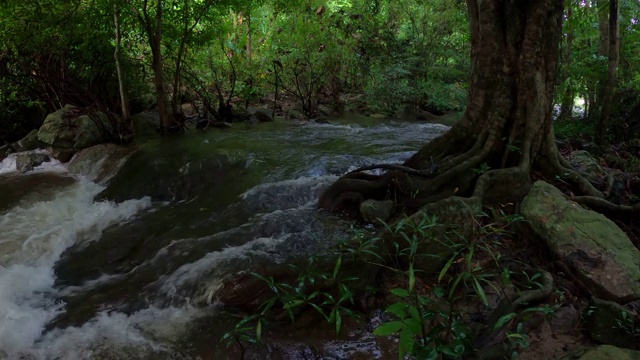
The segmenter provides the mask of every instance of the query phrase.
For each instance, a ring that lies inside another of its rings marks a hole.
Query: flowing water
[[[335,217],[316,210],[316,200],[321,191],[340,175],[356,167],[381,162],[399,162],[410,156],[421,145],[446,130],[445,126],[413,123],[370,123],[354,121],[331,125],[276,123],[189,135],[174,139],[150,140],[141,147],[138,165],[126,166],[112,180],[95,178],[103,160],[83,164],[91,169],[82,175],[70,173],[64,164],[47,163],[24,175],[14,174],[15,160],[12,156],[0,163],[0,359],[155,359],[226,358],[219,344],[203,345],[202,339],[218,340],[209,334],[220,334],[228,324],[217,318],[213,294],[225,276],[263,264],[322,252],[343,234],[348,226]],[[185,164],[172,172],[162,160],[172,159]],[[212,153],[220,157],[208,162],[197,162]],[[169,177],[175,180],[166,186],[155,186]]]

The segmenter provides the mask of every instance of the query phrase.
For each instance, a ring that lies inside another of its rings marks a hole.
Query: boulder
[[[114,144],[101,144],[85,149],[77,153],[75,157],[69,162],[68,171],[73,174],[85,176],[95,182],[102,183],[106,181],[116,174],[119,169],[130,155],[137,150],[133,147],[127,147]]]
[[[259,122],[271,122],[274,120],[272,116],[272,111],[268,109],[249,107],[248,106],[247,110],[251,117],[256,119]]]
[[[181,105],[181,109],[182,113],[183,114],[187,117],[193,117],[198,115],[198,109],[191,103],[185,103]]]
[[[574,202],[568,201],[558,189],[544,181],[537,181],[521,204],[521,212],[535,234],[544,242],[555,256],[566,263],[592,292],[596,297],[621,303],[640,298],[640,252],[629,239],[626,234],[610,220],[600,214],[583,208]]]
[[[568,306],[561,307],[555,311],[553,316],[549,321],[554,334],[578,334],[581,330],[578,326],[580,319],[580,313],[571,305]]]
[[[160,125],[160,119],[159,115],[157,111],[146,111],[132,115],[131,119],[136,137],[152,136],[156,136]]]
[[[626,349],[622,349],[611,345],[602,345],[597,347],[584,350],[580,350],[571,355],[562,358],[562,360],[573,360],[577,359],[584,360],[635,360],[640,359],[640,352]]]
[[[289,120],[307,120],[307,116],[301,111],[294,108],[290,108],[286,110],[285,114],[285,118]]]
[[[20,153],[16,155],[16,168],[19,173],[24,173],[32,170],[43,163],[50,160],[49,155],[41,153]]]
[[[586,150],[579,150],[573,152],[570,160],[569,161],[572,166],[578,171],[587,176],[591,181],[595,181],[606,174],[604,170],[597,160]]]
[[[633,312],[616,303],[602,300],[594,298],[586,311],[585,317],[586,321],[586,325],[592,338],[598,342],[625,348],[637,349],[640,345],[634,336],[633,329],[637,329],[639,325]]]
[[[65,163],[70,161],[75,153],[76,152],[72,149],[50,148],[49,152],[53,158],[61,162],[61,163]]]
[[[392,214],[395,205],[392,200],[388,200],[382,201],[369,199],[361,203],[359,209],[362,217],[365,222],[372,223],[380,221],[386,222]]]
[[[15,152],[15,150],[11,144],[6,144],[2,146],[0,146],[0,161],[4,160],[7,156]]]
[[[38,139],[38,135],[39,131],[36,129],[34,129],[25,136],[25,137],[13,144],[13,148],[18,152],[20,152],[38,149],[43,146],[42,142]]]
[[[57,148],[79,150],[107,141],[105,132],[112,133],[111,125],[108,116],[101,112],[95,112],[92,117],[83,112],[79,108],[72,105],[67,105],[61,109],[48,115],[45,119],[43,124],[38,131],[38,139],[47,145]]]

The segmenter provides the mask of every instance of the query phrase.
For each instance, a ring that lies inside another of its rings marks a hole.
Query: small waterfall
[[[129,219],[141,210],[150,206],[149,199],[132,200],[117,204],[106,202],[94,202],[93,197],[103,188],[86,180],[80,179],[77,183],[61,191],[50,200],[22,203],[2,215],[0,226],[2,236],[0,240],[0,298],[0,353],[10,358],[17,358],[28,353],[37,343],[46,324],[64,310],[64,304],[56,299],[54,265],[64,250],[71,246],[98,240],[102,231],[109,226]]]

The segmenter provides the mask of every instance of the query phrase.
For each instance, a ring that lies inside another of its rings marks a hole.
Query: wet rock
[[[602,345],[594,348],[584,350],[580,350],[571,355],[562,358],[561,360],[573,360],[577,359],[584,360],[635,360],[640,359],[640,352],[626,349],[622,349],[611,345]]]
[[[322,116],[315,119],[316,124],[317,123],[324,124],[330,124],[330,122],[328,118]]]
[[[67,105],[61,109],[48,115],[45,119],[43,124],[38,131],[38,139],[44,143],[55,148],[73,149],[80,150],[106,141],[104,130],[108,133],[112,132],[111,126],[108,116],[101,112],[96,112],[91,116],[85,113],[79,108],[72,105]]]
[[[53,158],[63,163],[69,162],[75,153],[74,149],[69,149],[51,148],[49,152]]]
[[[157,129],[159,129],[160,123],[160,119],[159,115],[157,111],[145,111],[140,113],[134,114],[131,119],[136,137],[157,136]]]
[[[24,173],[32,170],[43,163],[49,161],[50,159],[49,155],[41,153],[20,153],[16,155],[16,168],[19,173]]]
[[[612,345],[625,348],[638,349],[640,345],[637,338],[634,337],[633,329],[637,329],[639,325],[636,316],[628,309],[614,302],[601,300],[595,297],[586,311],[585,315],[587,328],[593,339],[601,343]]]
[[[294,108],[290,108],[286,110],[285,114],[285,118],[289,120],[307,120],[307,116],[301,111]]]
[[[590,180],[594,181],[605,175],[605,172],[598,162],[588,151],[584,150],[580,150],[572,153],[572,157],[569,161],[572,166],[578,171],[588,176]]]
[[[597,297],[618,302],[626,302],[640,298],[640,251],[634,246],[625,233],[610,220],[598,213],[582,208],[578,204],[568,201],[558,189],[543,181],[537,181],[521,204],[521,211],[536,235],[545,242],[554,255],[566,263],[592,292]]]
[[[13,144],[13,148],[18,152],[33,150],[37,149],[43,146],[43,144],[38,138],[38,131],[39,130],[35,129],[28,133],[25,137]]]
[[[187,117],[192,117],[198,115],[198,112],[196,107],[191,103],[185,103],[181,105],[181,109],[182,113],[183,114]]]
[[[393,201],[391,200],[382,201],[369,199],[361,203],[359,209],[363,220],[369,223],[376,223],[380,221],[386,222],[391,216],[395,206]]]
[[[272,116],[272,112],[268,109],[250,107],[246,109],[248,113],[259,122],[271,122],[274,120]]]
[[[580,331],[578,328],[578,324],[580,320],[580,315],[576,309],[571,305],[569,306],[561,307],[555,311],[553,316],[550,320],[550,324],[554,334],[565,334],[576,333]]]
[[[113,144],[101,144],[83,150],[77,153],[75,157],[70,162],[68,166],[68,171],[74,174],[86,176],[93,181],[100,183],[109,179],[116,174],[118,170],[130,155],[134,153],[136,149],[132,147],[126,147]]]
[[[209,124],[209,127],[217,128],[222,129],[227,129],[232,127],[232,124],[227,122],[213,122]]]
[[[149,196],[154,200],[167,201],[191,199],[204,194],[215,191],[217,185],[224,181],[229,181],[240,174],[245,168],[246,158],[242,155],[237,156],[215,152],[213,144],[194,143],[192,138],[184,137],[173,142],[170,146],[155,142],[149,143],[142,147],[128,158],[116,175],[111,179],[107,189],[98,195],[98,199],[121,201]]]
[[[0,161],[1,161],[7,157],[9,155],[15,152],[15,150],[11,144],[6,144],[2,146],[0,146]]]

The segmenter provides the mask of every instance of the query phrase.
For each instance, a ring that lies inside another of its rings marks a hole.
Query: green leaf
[[[390,313],[400,318],[404,318],[405,314],[405,310],[407,309],[409,305],[403,302],[399,302],[399,303],[392,304],[387,307],[386,312]]]
[[[476,292],[477,294],[485,305],[488,305],[488,300],[486,294],[484,290],[477,279],[478,278],[474,278],[473,280],[473,284]]]
[[[409,292],[413,292],[415,284],[415,275],[413,266],[413,262],[411,262],[409,266]]]
[[[332,279],[335,279],[338,274],[339,271],[342,263],[342,253],[338,258],[335,265],[333,273]]]
[[[495,325],[493,326],[493,330],[496,330],[501,328],[508,322],[517,316],[517,314],[515,313],[509,313],[499,318]]]
[[[406,298],[410,295],[408,291],[406,289],[398,288],[394,288],[396,289],[391,289],[389,292],[394,295],[402,298]]]
[[[393,321],[386,323],[382,324],[375,329],[373,333],[374,335],[379,336],[387,336],[396,333],[402,329],[403,325],[404,324],[400,321]]]
[[[446,274],[451,266],[453,262],[457,256],[457,253],[453,254],[441,270],[439,275],[438,278],[438,282],[440,282]]]
[[[259,341],[261,341],[262,331],[263,324],[262,319],[259,319],[257,324],[256,327],[256,339]]]
[[[411,354],[413,350],[414,342],[414,338],[413,334],[408,327],[403,327],[400,333],[399,345],[400,349],[399,359],[403,359],[404,354]]]

